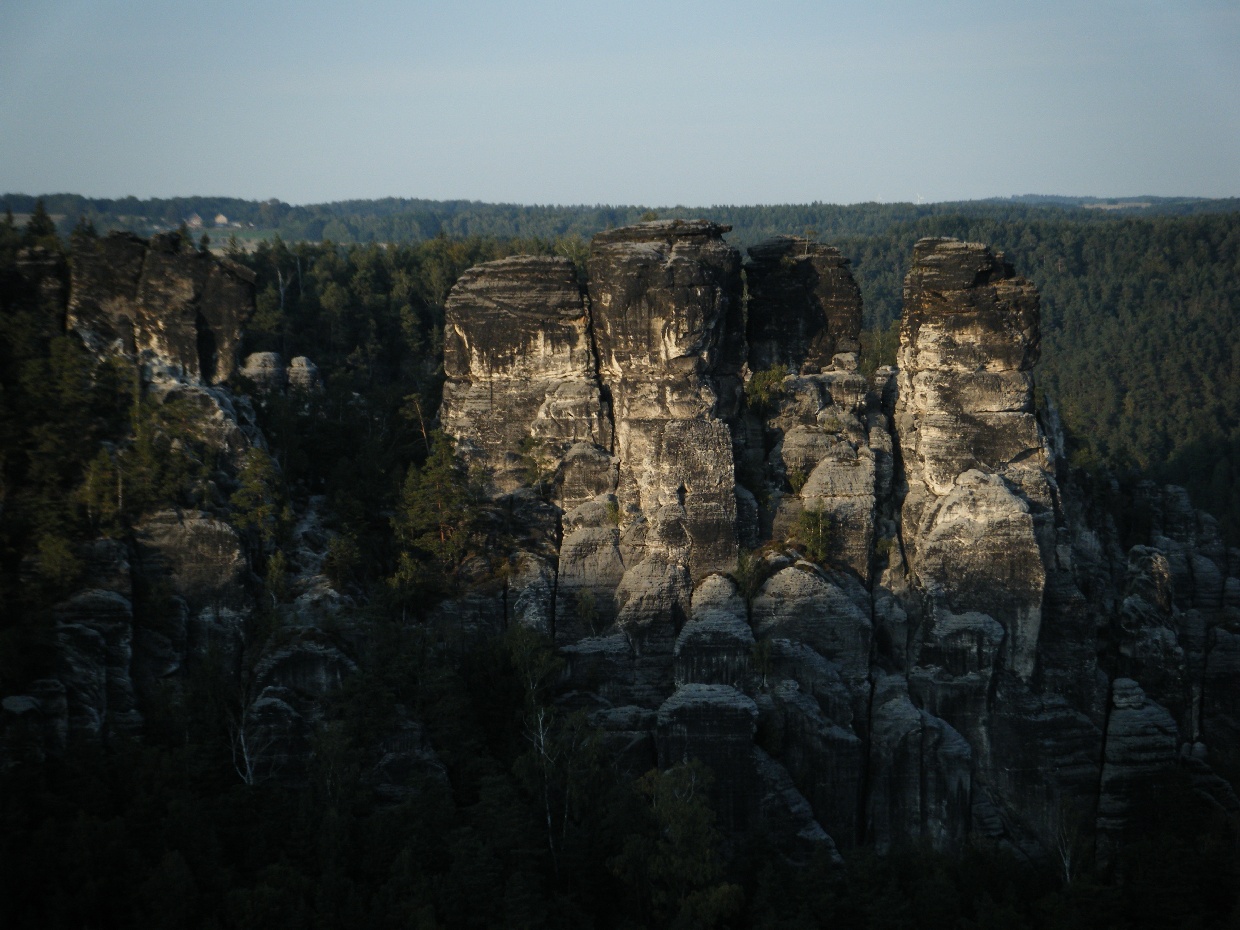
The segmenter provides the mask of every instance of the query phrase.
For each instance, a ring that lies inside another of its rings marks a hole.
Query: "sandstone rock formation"
[[[255,352],[246,357],[239,374],[250,381],[260,395],[284,391],[289,388],[304,393],[311,393],[322,389],[322,380],[318,367],[309,359],[303,356],[294,357],[286,366],[280,354],[275,352]]]
[[[235,371],[242,327],[254,308],[253,274],[247,269],[191,248],[178,233],[160,234],[147,241],[128,233],[115,232],[97,239],[83,241],[72,255],[68,324],[97,352],[116,347],[162,373],[210,385],[225,381]]]
[[[858,352],[862,310],[861,293],[849,269],[849,260],[832,247],[803,238],[779,236],[748,248],[750,259],[746,266],[749,296],[748,321],[749,365],[755,372],[781,365],[804,375],[829,367],[836,353]]]
[[[445,430],[457,439],[459,453],[469,462],[485,470],[500,491],[510,491],[524,482],[522,473],[560,459],[572,444],[583,441],[607,446],[611,442],[604,416],[583,296],[570,261],[558,257],[517,256],[473,267],[454,286],[446,306],[444,365],[447,378],[440,418]]]
[[[656,221],[601,234],[594,239],[588,264],[590,297],[601,377],[609,392],[615,420],[615,453],[620,463],[618,495],[623,527],[646,521],[654,535],[634,544],[650,560],[662,560],[698,580],[713,570],[730,568],[735,559],[735,499],[731,435],[725,420],[737,410],[743,339],[739,301],[739,255],[720,238],[728,229],[708,222]]]
[[[1097,523],[1057,457],[1054,424],[1035,411],[1032,374],[1039,350],[1038,296],[1035,287],[984,246],[947,240],[919,241],[906,285],[898,370],[880,369],[869,381],[858,372],[859,297],[844,259],[827,247],[785,238],[750,249],[748,339],[742,331],[737,257],[710,223],[663,221],[605,233],[592,244],[585,302],[565,269],[546,259],[492,263],[462,281],[452,298],[451,379],[443,421],[463,452],[515,485],[518,456],[539,433],[555,437],[541,470],[553,473],[560,537],[508,592],[534,626],[553,631],[566,662],[564,699],[587,707],[627,766],[700,758],[716,769],[716,802],[731,827],[764,825],[823,848],[868,843],[885,850],[915,840],[950,848],[975,831],[1028,856],[1046,855],[1067,817],[1095,810],[1100,833],[1116,834],[1183,744],[1201,790],[1226,799],[1201,744],[1236,734],[1240,560],[1177,492],[1147,489],[1151,537],[1127,554],[1112,524]],[[741,379],[777,364],[791,372],[742,404]],[[587,413],[557,417],[549,401],[565,382]],[[737,542],[767,546],[736,569]],[[499,409],[513,412],[502,424],[478,419]],[[519,303],[524,329],[506,323]]]
[[[918,242],[906,286],[898,368],[862,375],[857,359],[860,302],[845,260],[827,246],[785,238],[751,248],[747,317],[738,256],[712,222],[657,221],[596,236],[584,289],[568,260],[526,256],[495,261],[466,272],[448,298],[442,426],[481,475],[513,541],[502,574],[480,569],[467,592],[426,610],[428,623],[452,627],[459,648],[515,623],[551,636],[565,665],[557,684],[563,706],[585,712],[622,768],[635,772],[697,758],[713,770],[713,801],[728,830],[763,830],[792,859],[868,844],[882,851],[921,842],[952,849],[973,834],[1034,859],[1051,853],[1066,824],[1098,837],[1105,857],[1176,765],[1221,810],[1240,808],[1233,789],[1210,766],[1240,740],[1240,557],[1179,489],[1142,485],[1133,494],[1141,531],[1122,534],[1061,460],[1053,413],[1034,409],[1033,378],[1040,328],[1036,287],[983,245],[937,239]],[[19,743],[61,752],[70,741],[138,732],[143,702],[209,652],[250,670],[234,722],[247,780],[301,778],[330,695],[355,669],[351,598],[333,588],[323,569],[329,534],[317,498],[303,504],[288,551],[291,579],[279,634],[253,652],[242,633],[255,613],[243,540],[216,511],[149,513],[128,543],[96,543],[82,590],[53,609],[59,660],[54,675],[0,701],[0,758]],[[229,342],[206,312],[211,276],[231,274],[208,259],[117,235],[75,261],[71,319],[98,348],[118,344],[161,372],[155,395],[189,401],[199,430],[225,453],[262,443],[242,402],[211,386],[210,341]],[[394,802],[409,798],[406,779],[446,777],[421,723],[401,708],[363,781]],[[316,384],[313,364],[262,354],[248,358],[244,374],[272,390]],[[163,613],[142,616],[133,574],[165,593]],[[779,364],[789,372],[745,396],[745,379]]]

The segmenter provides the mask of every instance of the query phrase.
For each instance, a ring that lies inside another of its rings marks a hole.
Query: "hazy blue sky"
[[[844,2],[582,2],[321,2],[89,0],[2,0],[0,15],[0,191],[82,193],[95,196],[217,194],[303,203],[390,195],[536,203],[708,204],[973,198],[1030,193],[1240,196],[1240,2],[1233,0],[986,2],[943,0]]]

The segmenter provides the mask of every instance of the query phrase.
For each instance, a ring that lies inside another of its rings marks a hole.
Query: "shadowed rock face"
[[[757,372],[781,364],[803,373],[812,373],[829,366],[835,353],[858,352],[862,307],[861,294],[849,268],[849,260],[832,247],[797,237],[779,236],[750,247],[746,269],[749,295],[748,318],[749,364]]]
[[[76,246],[72,258],[68,324],[97,352],[116,347],[164,373],[210,385],[225,381],[236,369],[242,327],[254,309],[254,278],[249,270],[185,246],[178,234],[157,235],[148,241],[128,233],[117,232]]]
[[[559,257],[515,256],[468,269],[453,289],[446,304],[444,401],[440,416],[445,430],[457,439],[462,455],[488,472],[498,489],[508,491],[521,484],[522,453],[556,462],[577,441],[608,445],[611,431],[604,417],[584,300],[571,262]]]

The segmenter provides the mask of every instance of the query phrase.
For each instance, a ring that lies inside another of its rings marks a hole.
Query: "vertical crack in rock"
[[[739,255],[721,239],[727,227],[703,221],[657,221],[602,233],[594,238],[589,259],[590,296],[602,381],[611,395],[616,428],[616,453],[620,462],[619,503],[625,531],[643,522],[647,527],[634,563],[657,559],[678,567],[694,580],[734,564],[736,547],[734,478],[731,433],[725,420],[739,405],[739,358],[734,344],[744,335],[727,331],[739,319]]]
[[[588,316],[572,263],[566,258],[545,256],[516,256],[478,265],[465,272],[450,293],[445,309],[444,365],[447,378],[440,417],[445,431],[457,440],[458,454],[490,480],[496,493],[507,493],[524,484],[522,452],[543,462],[557,462],[577,441],[605,445],[607,440],[588,329]]]
[[[1240,639],[1217,618],[1240,607],[1239,557],[1175,490],[1144,489],[1142,505],[1151,515],[1150,546],[1123,553],[1113,527],[1093,522],[1081,489],[1057,479],[1053,412],[1041,423],[1034,408],[1032,370],[1039,351],[1038,295],[1034,286],[983,245],[934,238],[918,242],[906,287],[898,369],[858,372],[859,293],[845,259],[828,247],[786,237],[750,249],[748,334],[737,254],[709,221],[660,221],[601,233],[592,243],[586,296],[565,260],[527,257],[480,265],[463,276],[449,299],[443,422],[463,456],[489,476],[495,493],[515,502],[531,462],[555,474],[546,544],[517,554],[507,596],[514,620],[551,632],[566,662],[563,698],[586,710],[632,768],[698,757],[715,767],[715,799],[730,827],[760,824],[827,849],[864,841],[886,850],[917,838],[951,848],[971,830],[1029,856],[1044,855],[1067,823],[1118,835],[1136,798],[1174,757],[1177,739],[1199,785],[1224,796],[1197,738],[1226,742],[1236,729]],[[738,540],[754,546],[764,539],[791,544],[757,557],[743,595],[733,570]],[[807,513],[829,527],[808,561],[792,549],[804,549]],[[767,394],[742,405],[743,377],[767,370]]]
[[[71,260],[72,283],[67,322],[96,353],[116,349],[139,358],[153,375],[169,375],[209,385],[225,382],[236,370],[242,328],[254,308],[254,276],[248,269],[188,247],[177,233],[157,235],[146,241],[130,233],[114,232],[95,240],[88,240],[76,246]]]

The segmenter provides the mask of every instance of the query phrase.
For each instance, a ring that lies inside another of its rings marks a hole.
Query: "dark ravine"
[[[714,769],[716,810],[731,831],[770,830],[792,858],[868,845],[881,851],[920,841],[948,850],[980,836],[1035,860],[1053,856],[1065,820],[1085,821],[1104,854],[1123,832],[1133,805],[1177,765],[1223,810],[1240,810],[1234,791],[1209,765],[1240,738],[1240,550],[1225,548],[1213,519],[1192,509],[1181,489],[1142,486],[1149,533],[1132,546],[1065,464],[1054,414],[1035,409],[1032,370],[1040,349],[1038,289],[982,244],[920,240],[906,284],[898,367],[863,375],[858,360],[861,299],[846,262],[831,247],[787,237],[753,247],[747,265],[708,221],[653,221],[595,236],[583,289],[569,260],[522,255],[474,267],[457,282],[447,302],[443,431],[524,530],[502,585],[492,579],[434,608],[434,619],[474,635],[520,624],[552,637],[565,666],[556,691],[563,706],[584,710],[634,771],[696,757]],[[244,629],[256,608],[244,584],[246,546],[233,528],[206,511],[150,514],[129,546],[100,542],[86,586],[55,609],[56,672],[2,701],[0,754],[35,741],[53,755],[72,743],[141,732],[145,704],[209,650],[249,669],[241,725],[263,771],[296,780],[323,715],[322,702],[358,665],[323,628],[344,623],[355,605],[324,577],[325,532],[314,499],[298,513],[289,555],[292,596],[282,647],[246,665]],[[244,271],[161,240],[112,235],[74,256],[67,322],[96,353],[124,352],[141,363],[155,395],[192,398],[205,430],[235,462],[264,442],[246,398],[221,385],[240,372],[261,392],[316,388],[313,362],[253,356],[241,367],[235,354],[255,297]],[[445,777],[420,722],[407,715],[369,783],[391,800],[406,797],[409,771]],[[134,579],[158,579],[180,608],[174,622],[156,631],[134,623]],[[782,364],[787,372],[765,398],[745,392],[756,374]],[[528,487],[530,470],[549,477],[545,496]]]

